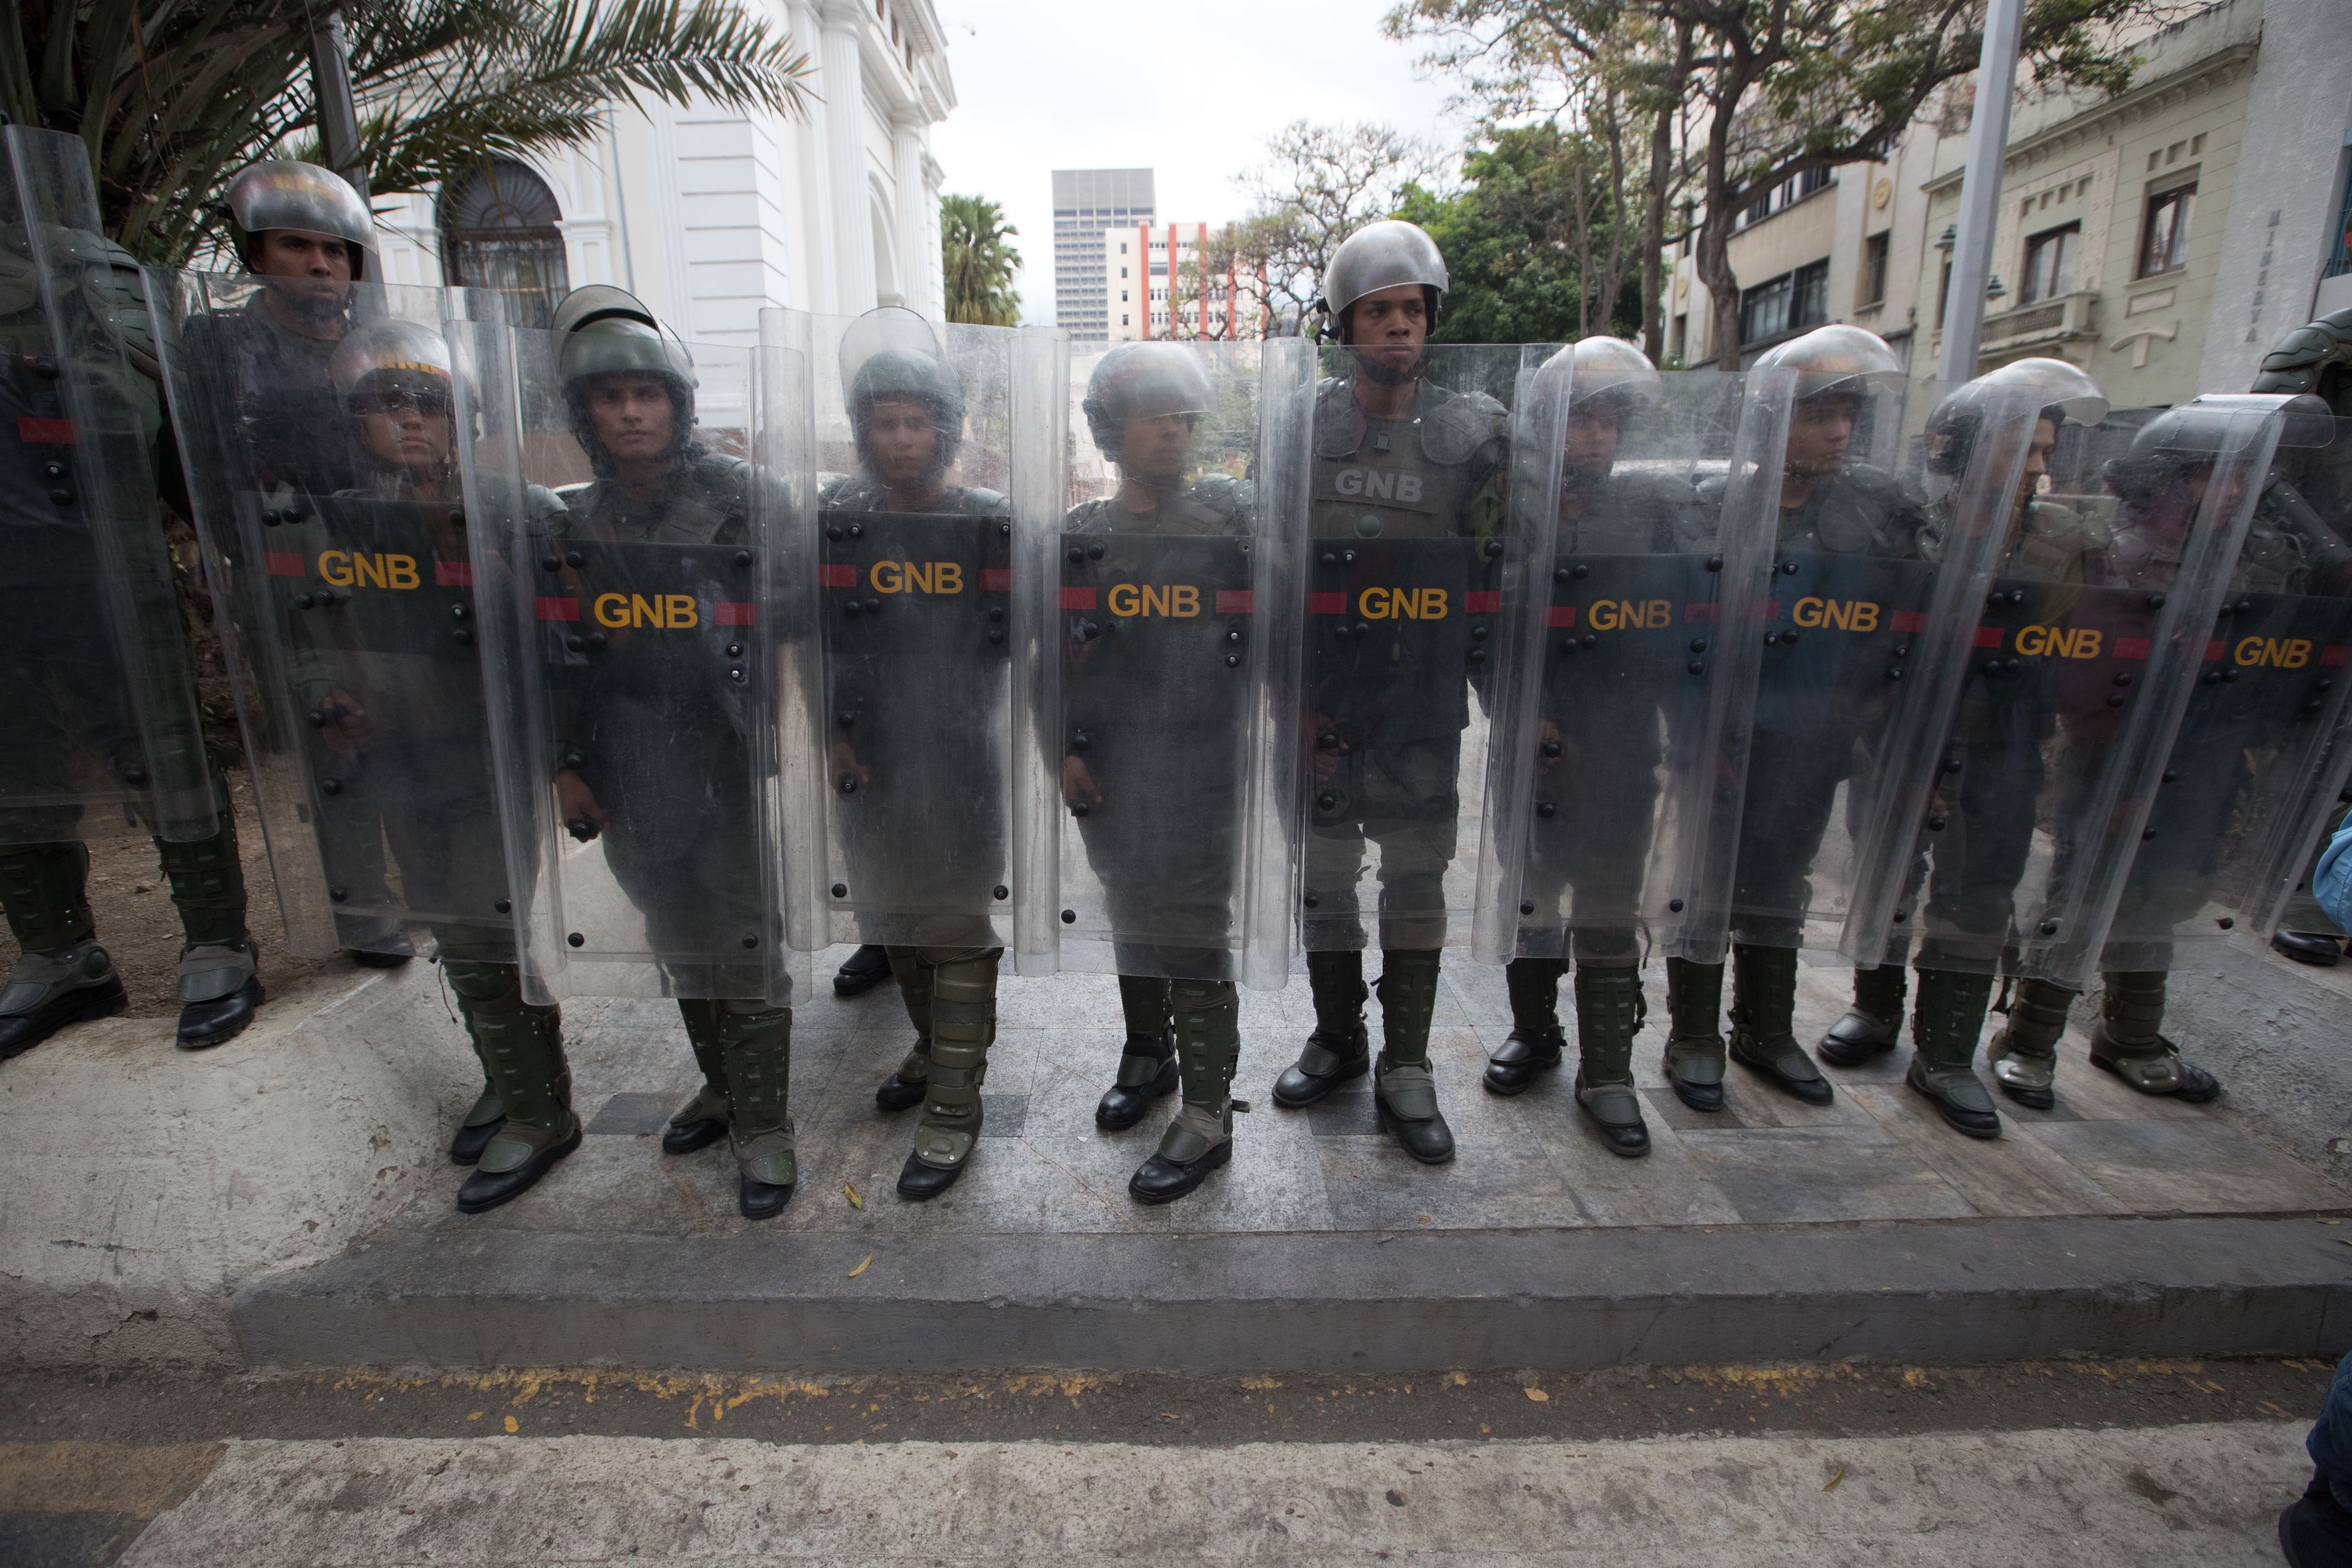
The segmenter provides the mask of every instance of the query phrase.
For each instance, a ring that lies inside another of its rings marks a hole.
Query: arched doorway
[[[438,212],[445,274],[452,285],[488,288],[503,295],[509,321],[518,326],[543,329],[551,324],[554,305],[570,289],[559,205],[546,183],[523,164],[509,159],[499,159],[444,189]]]

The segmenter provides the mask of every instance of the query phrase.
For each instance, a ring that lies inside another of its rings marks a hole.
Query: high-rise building
[[[1156,216],[1153,173],[1150,169],[1053,171],[1055,323],[1074,339],[1099,341],[1108,337],[1109,321],[1103,263],[1102,233],[1107,229],[1150,224]]]

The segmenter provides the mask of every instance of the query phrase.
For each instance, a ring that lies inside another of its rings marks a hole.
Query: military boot
[[[1383,1046],[1373,1069],[1376,1110],[1382,1129],[1394,1131],[1403,1151],[1422,1163],[1444,1163],[1454,1156],[1454,1140],[1439,1110],[1428,1053],[1429,1037],[1439,984],[1441,952],[1435,950],[1400,950],[1382,952],[1383,967],[1378,992],[1383,1013]]]
[[[1796,950],[1736,942],[1733,949],[1734,973],[1733,1030],[1728,1055],[1799,1100],[1819,1106],[1832,1102],[1833,1089],[1792,1035],[1798,959]]]
[[[2050,982],[2028,979],[2018,983],[2002,1028],[1993,1037],[1987,1049],[1988,1064],[2001,1091],[2021,1104],[2038,1110],[2053,1108],[2057,1046],[2066,1026],[2070,1005],[2077,993]]]
[[[1356,951],[1308,952],[1307,966],[1317,1025],[1296,1064],[1281,1072],[1272,1091],[1275,1103],[1286,1109],[1301,1109],[1325,1099],[1339,1083],[1364,1074],[1370,1066],[1369,1033],[1362,1011],[1369,994],[1362,977],[1362,954]]]
[[[29,1049],[70,1023],[121,1013],[127,1006],[127,994],[108,952],[94,940],[94,921],[85,897],[89,855],[79,841],[16,845],[0,850],[0,902],[21,952],[0,996],[0,1061]]]
[[[487,1062],[482,1030],[486,1026],[495,1030],[516,1006],[547,1016],[550,1028],[560,1036],[560,1010],[553,1006],[537,1007],[516,997],[509,1003],[504,993],[505,977],[513,973],[512,966],[449,958],[442,960],[443,974],[449,984],[478,1058]],[[494,1080],[489,1080],[486,1068],[486,1083],[450,1142],[449,1155],[454,1164],[477,1165],[485,1150],[506,1123],[506,1109]],[[486,995],[491,999],[486,1013],[478,998]]]
[[[1677,1098],[1693,1110],[1709,1113],[1723,1110],[1727,1050],[1719,1026],[1724,967],[1720,964],[1704,964],[1682,959],[1667,960],[1669,1036],[1663,1052],[1663,1068]]]
[[[562,1045],[560,1012],[554,1007],[534,1007],[522,999],[518,967],[506,963],[455,963],[444,966],[465,1010],[470,1034],[489,1082],[505,1107],[506,1121],[482,1152],[476,1168],[458,1190],[457,1208],[467,1215],[486,1212],[519,1196],[580,1145],[582,1128],[571,1107],[571,1079]]]
[[[1102,1096],[1095,1114],[1098,1128],[1118,1131],[1136,1125],[1152,1103],[1177,1089],[1180,1073],[1170,1012],[1170,982],[1165,979],[1120,975],[1118,984],[1127,1037],[1114,1085]]]
[[[1162,1136],[1158,1149],[1130,1178],[1129,1194],[1140,1203],[1156,1205],[1171,1202],[1197,1188],[1210,1173],[1230,1163],[1234,1110],[1247,1108],[1231,1100],[1230,1089],[1240,1053],[1237,991],[1231,981],[1178,980],[1170,984],[1176,1052],[1182,1074],[1182,1103]]]
[[[2178,1046],[2159,1033],[2166,996],[2166,971],[2105,973],[2100,1020],[2093,1028],[2089,1055],[2092,1065],[2118,1077],[2137,1091],[2151,1095],[2168,1095],[2191,1103],[2210,1102],[2221,1091],[2218,1081],[2203,1068],[2181,1059]]]
[[[1853,1005],[1825,1033],[1816,1047],[1821,1060],[1843,1068],[1855,1068],[1893,1049],[1899,1040],[1907,990],[1905,967],[1899,963],[1885,963],[1874,968],[1853,970]]]
[[[788,1109],[792,1010],[754,1001],[681,1001],[680,1009],[699,1057],[706,1048],[718,1058],[725,1091],[726,1128],[739,1169],[739,1211],[746,1219],[772,1218],[785,1207],[797,1184],[794,1129]]]
[[[1559,960],[1521,958],[1511,961],[1505,969],[1514,1026],[1499,1048],[1491,1055],[1481,1081],[1490,1092],[1509,1097],[1522,1092],[1538,1073],[1557,1068],[1562,1058],[1565,1039],[1557,1016],[1559,981],[1567,965]]]
[[[912,1201],[926,1201],[947,1190],[961,1176],[974,1150],[984,1119],[980,1090],[984,1081],[987,1054],[995,1031],[999,950],[990,950],[982,955],[938,963],[933,970],[932,1037],[926,1102],[913,1147],[896,1184],[898,1194]]]
[[[672,1115],[662,1132],[660,1148],[666,1155],[681,1156],[699,1151],[728,1132],[732,1114],[716,1004],[680,999],[680,1012],[702,1080],[695,1094]]]
[[[877,1108],[885,1112],[895,1112],[921,1104],[926,1097],[932,1043],[932,997],[936,968],[922,960],[914,948],[894,947],[886,949],[892,973],[898,983],[905,1009],[919,1037],[900,1065],[876,1091]]]
[[[1992,976],[1920,967],[1913,1024],[1915,1055],[1906,1073],[1906,1085],[1929,1100],[1948,1125],[1972,1137],[1990,1139],[2000,1137],[2001,1124],[1990,1095],[1971,1068],[1975,1051],[1986,1016],[1992,985]]]
[[[177,993],[183,1006],[175,1032],[182,1049],[201,1049],[225,1042],[245,1030],[265,994],[257,976],[255,945],[246,925],[247,900],[234,821],[224,809],[216,833],[205,840],[184,843],[154,841],[184,928],[184,943],[178,964]]]
[[[1612,1152],[1630,1158],[1646,1154],[1652,1147],[1632,1072],[1633,1038],[1646,1015],[1638,970],[1629,968],[1599,969],[1579,965],[1574,977],[1580,1060],[1574,1089],[1579,1104],[1598,1127]]]

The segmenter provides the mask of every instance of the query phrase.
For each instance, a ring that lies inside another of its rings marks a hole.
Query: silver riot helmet
[[[1141,342],[1119,345],[1104,355],[1093,369],[1081,406],[1094,443],[1108,461],[1119,462],[1122,434],[1130,420],[1174,416],[1197,421],[1212,412],[1213,392],[1209,378],[1196,356],[1170,342]]]
[[[694,426],[696,377],[691,355],[681,342],[663,331],[656,318],[628,291],[607,285],[593,285],[572,290],[558,304],[551,327],[560,342],[559,372],[574,434],[601,474],[608,459],[590,411],[590,391],[601,378],[623,374],[652,376],[665,387],[673,408],[670,441],[660,457],[672,459],[687,450]]]
[[[1872,377],[1904,375],[1902,364],[1889,346],[1874,333],[1850,324],[1834,322],[1768,349],[1755,363],[1756,369],[1788,368],[1801,373],[1797,395],[1800,401],[1828,395],[1862,398],[1869,390]]]
[[[1435,241],[1419,225],[1390,218],[1370,224],[1349,236],[1335,251],[1327,268],[1321,303],[1329,331],[1345,340],[1347,310],[1365,296],[1394,286],[1419,285],[1423,289],[1429,331],[1435,331],[1444,295],[1450,284],[1447,270]]]
[[[445,424],[447,442],[454,443],[457,435],[455,390],[458,372],[448,343],[435,331],[415,321],[394,319],[367,322],[345,337],[331,356],[327,369],[330,384],[358,434],[357,449],[364,460],[383,468],[409,466],[373,447],[362,424],[369,415],[412,409]],[[419,432],[395,426],[393,438],[403,441],[425,439]],[[452,448],[445,444],[438,455],[446,461]]]
[[[2242,452],[2261,438],[2270,419],[2279,419],[2279,445],[2292,447],[2324,446],[2333,433],[2333,420],[2326,404],[2308,394],[2285,400],[2247,395],[2201,395],[2188,404],[2161,411],[2136,433],[2124,455],[2106,463],[2103,477],[2108,488],[2128,504],[2144,506],[2189,488],[2189,477],[2200,469],[2210,471],[2232,454]]]
[[[248,166],[232,180],[223,200],[238,258],[249,271],[255,269],[263,234],[275,230],[291,230],[333,237],[352,248],[352,279],[362,279],[375,242],[372,214],[352,185],[332,171],[314,163],[286,160],[264,160]]]
[[[1640,348],[1622,339],[1602,336],[1583,339],[1561,353],[1570,356],[1574,369],[1570,394],[1571,413],[1587,405],[1606,405],[1619,409],[1621,421],[1654,407],[1663,398],[1664,380]]]
[[[2032,398],[2041,416],[2057,425],[2097,426],[2105,416],[2110,404],[2100,387],[2084,371],[2063,360],[2030,356],[2006,364],[1970,381],[1944,398],[1930,415],[1927,428],[1927,467],[1936,473],[1957,475],[1967,467],[1975,439],[1989,411]]]
[[[938,437],[925,481],[936,481],[952,465],[961,437],[966,405],[961,379],[945,360],[933,330],[919,314],[900,307],[881,307],[861,315],[845,331],[839,351],[839,363],[857,458],[869,475],[881,477],[869,441],[869,430],[877,405],[887,402],[914,403],[929,409]]]

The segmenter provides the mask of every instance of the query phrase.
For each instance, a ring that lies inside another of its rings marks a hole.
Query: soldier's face
[[[2057,433],[2055,423],[2048,418],[2037,422],[2033,437],[2029,447],[2018,495],[2018,504],[2022,508],[2038,491],[2042,481],[2049,473],[2049,460],[2056,442]]]
[[[1428,326],[1424,291],[1420,285],[1407,284],[1374,291],[1357,300],[1349,309],[1347,341],[1361,358],[1400,372],[1410,370],[1417,361],[1426,339]]]
[[[592,421],[599,440],[616,460],[641,461],[659,457],[671,444],[676,416],[667,388],[660,379],[646,374],[617,374],[598,377],[589,388],[588,402]]]
[[[412,395],[393,395],[366,400],[360,405],[363,437],[370,450],[387,465],[404,468],[420,477],[434,477],[446,470],[453,445],[453,429],[446,400]]]
[[[274,290],[282,300],[309,313],[330,316],[342,310],[352,278],[352,252],[341,239],[294,230],[270,230],[262,235],[253,271],[275,280]]]
[[[919,485],[931,476],[940,442],[937,416],[928,403],[913,399],[884,399],[874,403],[866,418],[866,446],[877,471],[875,477],[886,485],[899,488]]]
[[[1193,429],[1193,418],[1181,414],[1132,418],[1126,424],[1120,440],[1121,468],[1137,478],[1165,479],[1181,476],[1188,455]]]
[[[1615,410],[1604,405],[1591,405],[1572,411],[1567,424],[1564,460],[1566,468],[1572,473],[1606,473],[1612,465],[1620,437],[1620,423]]]
[[[1786,467],[1791,473],[1807,476],[1830,474],[1843,464],[1856,427],[1856,406],[1850,398],[1822,396],[1800,402],[1793,409],[1786,452]]]

